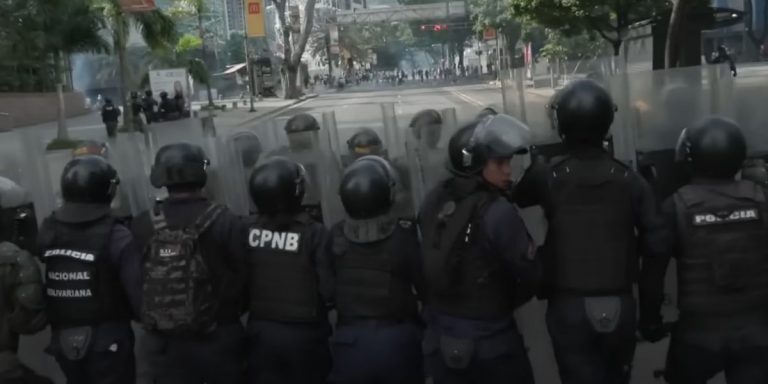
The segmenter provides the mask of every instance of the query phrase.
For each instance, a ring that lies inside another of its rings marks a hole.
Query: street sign
[[[246,21],[246,31],[247,37],[266,37],[265,16],[265,12],[263,0],[244,0],[244,5]]]
[[[496,39],[496,30],[493,28],[486,28],[483,33],[483,39],[486,40],[491,40]]]
[[[146,12],[156,10],[156,5],[154,0],[119,0],[119,4],[124,12],[129,13]]]

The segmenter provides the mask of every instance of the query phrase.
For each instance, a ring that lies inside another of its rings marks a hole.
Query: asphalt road
[[[491,106],[502,111],[502,98],[500,88],[485,84],[441,87],[366,89],[362,87],[325,95],[298,104],[291,108],[271,117],[279,122],[299,112],[318,114],[334,110],[341,144],[359,128],[368,127],[378,130],[385,140],[381,103],[393,103],[396,114],[397,126],[405,130],[412,116],[420,110],[428,108],[438,109],[455,108],[458,122],[470,120],[484,107]],[[552,384],[560,383],[544,321],[545,303],[534,301],[519,310],[518,317],[520,327],[524,335],[534,369],[537,383]],[[638,344],[634,367],[633,384],[644,384],[658,382],[652,375],[653,371],[663,366],[666,353],[666,341],[656,344]],[[57,377],[57,383],[63,383],[54,361],[41,353],[47,342],[47,333],[24,339],[21,352],[24,361],[41,372]],[[239,126],[219,127],[219,134],[224,135],[257,129],[269,123],[265,119]],[[535,238],[542,239],[542,223],[535,211],[526,211],[525,215]],[[528,95],[529,108],[542,110],[548,99],[547,93],[534,93]],[[539,118],[533,128],[537,130],[547,130],[550,126]],[[100,127],[81,128],[81,131],[100,130]],[[140,356],[138,369],[143,370]],[[178,135],[183,136],[181,129]],[[723,381],[712,381],[719,384]]]

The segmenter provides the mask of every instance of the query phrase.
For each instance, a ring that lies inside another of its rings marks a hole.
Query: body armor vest
[[[768,206],[763,188],[752,182],[743,180],[721,185],[687,185],[674,194],[681,245],[681,254],[678,261],[679,308],[682,314],[703,314],[737,316],[768,314],[768,230],[766,215]]]
[[[321,319],[325,314],[321,311],[322,305],[319,292],[315,261],[313,257],[315,251],[312,247],[311,230],[312,221],[307,214],[302,213],[298,215],[290,225],[284,228],[280,228],[267,217],[256,216],[249,225],[248,239],[249,249],[248,262],[249,268],[250,318],[279,321],[312,321]]]
[[[515,308],[515,287],[514,278],[508,274],[500,255],[496,253],[488,254],[482,251],[478,236],[486,209],[497,196],[479,187],[469,188],[464,184],[472,182],[468,179],[454,178],[439,187],[433,195],[434,202],[422,212],[420,220],[422,225],[422,250],[427,287],[427,304],[435,313],[475,319],[495,319],[512,314]],[[462,188],[463,192],[457,193]]]
[[[606,295],[630,292],[638,266],[633,195],[630,170],[614,159],[606,155],[593,159],[579,159],[567,157],[558,161],[552,166],[551,205],[547,213],[549,227],[544,247],[545,279],[555,293],[570,293],[580,295]]]
[[[401,320],[414,319],[417,314],[417,303],[408,269],[402,261],[398,248],[405,244],[417,244],[417,236],[416,227],[409,221],[401,221],[392,234],[385,239],[368,243],[356,243],[346,239],[341,224],[333,228],[333,243],[336,273],[336,306],[340,318],[370,318]]]
[[[82,223],[65,223],[49,217],[43,225],[44,238],[50,240],[42,245],[42,259],[45,264],[45,286],[48,318],[53,327],[81,326],[113,321],[126,321],[131,319],[131,308],[126,295],[120,283],[118,270],[108,258],[110,239],[114,224],[113,217],[104,217],[95,221]]]

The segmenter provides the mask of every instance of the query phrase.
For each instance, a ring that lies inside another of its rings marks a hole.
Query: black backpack
[[[161,209],[156,208],[152,214],[154,234],[144,254],[143,269],[143,284],[141,320],[146,329],[167,334],[195,334],[211,332],[215,327],[218,308],[218,301],[210,269],[203,259],[198,239],[225,209],[223,206],[212,204],[196,221],[192,226],[175,229],[169,227]]]

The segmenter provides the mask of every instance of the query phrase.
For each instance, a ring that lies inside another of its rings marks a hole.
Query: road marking
[[[458,97],[467,102],[473,105],[477,106],[481,108],[485,108],[486,106],[485,104],[459,91],[455,89],[449,88],[447,88],[449,91]]]

